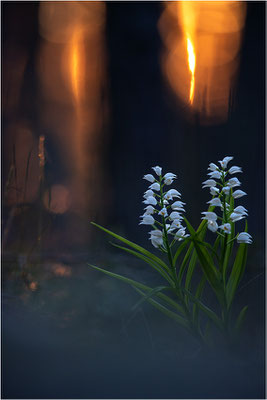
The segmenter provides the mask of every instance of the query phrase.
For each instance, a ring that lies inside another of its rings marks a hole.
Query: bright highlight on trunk
[[[75,98],[78,103],[79,100],[79,82],[78,78],[79,70],[79,44],[78,31],[74,31],[71,44],[71,75],[72,87]]]
[[[188,36],[187,38],[187,45],[188,59],[189,69],[191,73],[191,74],[190,93],[189,98],[191,105],[193,102],[194,96],[195,78],[195,72],[196,58],[194,48],[192,42]]]
[[[235,108],[237,81],[241,48],[246,16],[246,2],[238,1],[166,1],[158,25],[164,48],[161,59],[162,68],[167,80],[183,105],[181,105],[191,120],[195,122],[194,116],[198,115],[198,124],[213,124],[224,123]]]

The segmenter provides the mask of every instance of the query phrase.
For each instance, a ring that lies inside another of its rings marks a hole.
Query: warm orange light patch
[[[187,38],[187,45],[188,59],[189,69],[191,73],[191,74],[190,93],[189,98],[191,104],[193,103],[194,95],[195,77],[195,72],[196,58],[194,48],[192,42],[188,36]]]
[[[75,31],[73,35],[71,46],[71,72],[72,84],[74,95],[77,101],[79,98],[79,79],[78,75],[79,71],[79,44],[78,31]]]
[[[159,30],[165,46],[162,56],[162,69],[168,81],[180,100],[189,106],[189,117],[192,111],[199,116],[199,122],[205,124],[225,122],[234,105],[235,82],[237,77],[238,71],[243,32],[245,24],[246,12],[246,3],[239,1],[169,1],[164,3],[164,10],[158,24]]]

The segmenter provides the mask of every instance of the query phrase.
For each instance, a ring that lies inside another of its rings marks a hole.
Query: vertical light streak
[[[195,77],[195,72],[196,58],[195,54],[194,47],[191,40],[190,39],[188,35],[187,37],[187,45],[188,59],[189,69],[191,73],[190,91],[189,100],[192,105],[193,103],[194,97]]]

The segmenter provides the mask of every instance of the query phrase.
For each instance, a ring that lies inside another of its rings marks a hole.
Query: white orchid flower
[[[247,212],[248,211],[245,207],[241,206],[236,206],[238,207],[234,208],[234,213],[245,215],[248,215]]]
[[[248,194],[243,191],[238,189],[239,190],[234,191],[232,195],[234,199],[236,199],[244,196]]]
[[[180,228],[176,233],[174,239],[175,239],[179,241],[183,240],[186,236],[187,237],[191,235],[185,233],[185,228],[183,227],[184,228]]]
[[[214,220],[208,220],[207,225],[207,227],[210,231],[215,232],[218,230],[218,225],[216,221]]]
[[[222,192],[226,194],[227,196],[230,192],[230,187],[228,186],[226,186],[222,188]]]
[[[220,191],[220,189],[216,187],[210,187],[210,194],[214,196],[215,195],[217,195]]]
[[[231,213],[230,218],[233,221],[231,222],[236,222],[244,218],[245,218],[246,215],[244,214],[236,213],[232,212],[234,213]]]
[[[147,180],[148,181],[153,183],[153,181],[154,183],[156,179],[155,178],[152,174],[147,174],[145,175],[144,175],[143,179]]]
[[[150,196],[145,200],[143,202],[144,204],[151,205],[157,205],[157,200],[154,198],[156,197]]]
[[[158,166],[154,166],[156,167],[152,167],[152,168],[158,176],[160,176],[162,171],[162,168]]]
[[[184,207],[182,206],[186,205],[186,203],[179,200],[178,200],[174,202],[171,207],[174,209],[176,207]]]
[[[171,225],[171,229],[173,230],[176,229],[180,229],[182,226],[180,221],[182,220],[180,219],[177,219],[173,220],[173,221]]]
[[[226,233],[229,234],[231,233],[231,225],[230,223],[226,223],[221,225],[218,227]]]
[[[168,205],[169,204],[168,200],[164,199],[163,202],[164,205]]]
[[[227,186],[232,188],[238,186],[242,185],[240,184],[242,183],[238,180],[239,179],[235,177],[230,179],[227,182]]]
[[[185,208],[184,210],[183,205],[187,204],[181,201],[175,201],[171,206],[172,209],[176,211],[181,211],[185,212]]]
[[[204,214],[204,217],[201,218],[209,221],[216,221],[217,219],[217,215],[213,212],[203,212],[200,214]]]
[[[167,217],[168,215],[168,213],[166,207],[163,207],[158,213],[158,215],[160,215],[164,217]]]
[[[207,174],[211,177],[209,178],[220,179],[222,175],[221,172],[220,173],[218,170],[214,171],[213,171]]]
[[[178,178],[177,177],[175,174],[171,173],[166,173],[163,178],[164,178],[164,184],[169,185],[171,185],[173,183],[174,179]]]
[[[202,188],[209,187],[215,187],[217,183],[216,182],[216,181],[212,179],[209,179],[201,183],[203,184]]]
[[[175,211],[173,211],[170,215],[169,217],[172,221],[177,220],[181,220],[182,218],[181,214],[179,212]]]
[[[207,202],[209,204],[212,206],[213,206],[217,207],[215,206],[221,207],[222,205],[221,200],[217,197],[215,198],[214,198]]]
[[[234,157],[230,156],[225,156],[227,157],[224,157],[222,161],[219,161],[220,164],[222,169],[226,169],[227,167],[228,162],[232,160]]]
[[[210,163],[208,169],[208,170],[213,171],[217,171],[215,170],[219,169],[216,164],[212,163]]]
[[[157,191],[160,191],[160,184],[156,182],[152,184],[149,186],[149,189]]]
[[[158,230],[154,230],[150,232],[149,231],[150,237],[150,241],[151,239],[152,245],[156,248],[157,248],[163,245],[163,235],[162,231]]]
[[[229,172],[228,170],[229,174],[241,173],[243,172],[241,167],[236,166],[232,166],[229,170]]]
[[[146,212],[145,210],[145,215],[150,215],[154,213],[155,212],[155,208],[151,205],[149,205],[146,207],[145,208]]]
[[[237,242],[240,243],[244,243],[251,244],[252,242],[252,236],[246,232],[242,232],[238,234],[237,238]]]
[[[142,218],[143,218],[141,222],[140,221],[139,226],[140,224],[149,225],[153,225],[155,221],[155,219],[151,216],[153,215],[143,215]]]
[[[165,193],[164,198],[164,199],[169,200],[171,200],[175,197],[181,197],[181,193],[180,193],[175,189],[170,189],[169,191]]]
[[[185,209],[183,207],[173,206],[172,204],[171,208],[175,211],[181,212],[185,212]]]
[[[153,197],[155,195],[153,191],[150,189],[145,192],[143,197],[146,199],[151,196]]]

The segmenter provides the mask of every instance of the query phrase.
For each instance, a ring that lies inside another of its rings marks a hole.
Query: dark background
[[[86,261],[103,267],[112,266],[116,271],[146,282],[157,279],[146,267],[109,248],[106,237],[93,231],[93,240],[83,236],[76,248],[72,242],[72,235],[64,236],[64,232],[73,222],[76,230],[81,220],[67,214],[53,219],[52,228],[57,233],[52,244],[49,235],[42,251],[42,261],[35,276],[40,283],[40,290],[29,292],[16,268],[14,246],[20,220],[16,219],[7,247],[3,250],[2,286],[2,398],[264,398],[264,300],[265,150],[265,2],[249,2],[236,93],[235,107],[225,124],[202,126],[186,119],[172,91],[164,79],[159,62],[163,45],[156,25],[162,11],[161,2],[106,2],[107,95],[109,104],[109,120],[105,127],[104,166],[113,194],[104,218],[99,210],[101,222],[138,243],[147,244],[147,228],[138,226],[139,216],[142,212],[142,193],[147,187],[141,177],[155,165],[162,165],[165,169],[178,174],[177,189],[182,192],[187,214],[194,226],[198,226],[200,213],[205,210],[208,193],[201,190],[201,182],[206,179],[207,165],[229,155],[235,156],[234,165],[243,166],[242,189],[248,193],[242,204],[249,210],[249,231],[253,237],[253,244],[250,248],[247,272],[243,283],[254,280],[240,292],[237,305],[245,301],[250,304],[246,333],[242,340],[246,355],[235,358],[218,349],[216,355],[198,353],[198,346],[173,324],[147,305],[129,322],[131,307],[138,299],[132,289],[88,269]],[[38,116],[38,81],[35,69],[35,57],[40,39],[38,31],[38,2],[2,2],[2,61],[11,42],[26,49],[29,55],[23,78],[22,90],[16,118],[27,118],[32,122],[37,136],[42,130]],[[46,149],[54,164],[46,166],[52,183],[65,179],[67,174],[57,155],[56,143],[49,141]],[[5,152],[7,126],[13,121],[4,113],[2,119],[2,180],[4,188],[8,168]],[[49,266],[53,260],[71,268],[72,279],[49,276]],[[2,211],[3,224],[7,221],[9,209],[3,204]],[[7,70],[2,71],[2,97],[5,89]],[[28,224],[28,230],[34,230],[34,220]]]

